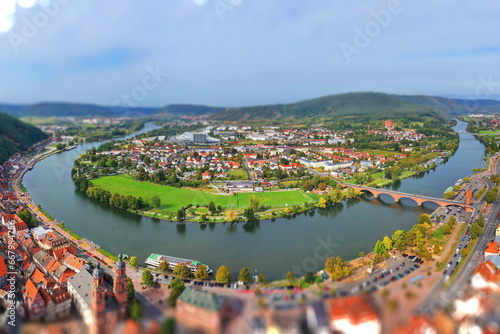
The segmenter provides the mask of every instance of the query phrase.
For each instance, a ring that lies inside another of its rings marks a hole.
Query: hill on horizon
[[[0,104],[0,112],[4,112],[12,116],[20,118],[25,116],[46,117],[94,117],[98,116],[103,117],[144,117],[159,116],[168,117],[197,116],[210,115],[225,109],[220,107],[214,107],[197,105],[181,104],[172,104],[160,108],[152,107],[133,107],[129,108],[120,106],[115,107],[109,106],[102,106],[94,104],[73,103],[63,102],[43,102],[29,105]]]
[[[212,119],[216,120],[239,121],[250,121],[262,119],[272,120],[283,119],[295,120],[300,119],[308,119],[314,121],[320,121],[323,119],[354,117],[365,120],[382,119],[390,118],[395,119],[405,117],[409,115],[428,116],[433,118],[442,119],[443,115],[429,106],[418,104],[401,99],[396,96],[384,93],[368,92],[362,92],[360,93],[350,93],[331,95],[289,104],[280,104],[263,106],[236,108],[229,108],[213,116]]]
[[[0,111],[16,117],[32,116],[39,117],[62,117],[66,116],[81,117],[125,117],[171,118],[209,116],[214,120],[222,121],[293,120],[320,121],[326,119],[353,117],[363,120],[398,118],[405,117],[409,115],[434,117],[439,119],[443,117],[454,117],[471,113],[500,113],[500,101],[494,100],[478,100],[456,99],[436,96],[418,95],[401,95],[373,92],[351,92],[304,100],[293,103],[230,108],[185,104],[172,104],[161,107],[135,107],[131,108],[104,106],[93,104],[58,102],[45,102],[27,105],[0,103]]]

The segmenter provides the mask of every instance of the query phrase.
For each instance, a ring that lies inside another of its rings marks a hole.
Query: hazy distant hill
[[[265,119],[269,120],[288,119],[300,119],[307,118],[319,119],[349,117],[356,117],[360,119],[385,119],[389,118],[394,119],[408,116],[409,114],[423,116],[429,116],[437,118],[443,118],[440,114],[428,106],[418,104],[403,100],[393,95],[381,93],[367,92],[360,93],[351,93],[332,95],[314,99],[302,101],[296,103],[227,109],[213,116],[213,120],[220,120],[239,121]]]
[[[433,108],[438,111],[446,115],[453,116],[461,115],[469,113],[469,111],[466,104],[460,102],[460,100],[456,100],[443,97],[432,96],[418,95],[393,95],[402,100],[409,102],[426,106]]]
[[[156,111],[157,116],[158,115],[186,116],[193,117],[200,116],[204,115],[215,114],[225,109],[220,107],[214,107],[199,105],[177,104],[171,104],[173,105],[168,105]]]
[[[0,113],[0,163],[2,163],[12,155],[17,152],[25,151],[29,146],[48,137],[49,136],[39,129],[29,124],[23,122],[13,117],[3,113]]]
[[[9,114],[15,117],[31,116],[42,117],[60,117],[64,116],[85,117],[92,117],[96,116],[109,117],[130,116],[134,117],[149,116],[177,117],[184,116],[197,116],[215,114],[225,108],[221,108],[186,104],[182,105],[178,104],[168,105],[161,108],[149,107],[129,107],[131,108],[102,106],[91,104],[65,103],[56,102],[46,102],[30,105],[0,104],[0,110]]]
[[[468,113],[500,113],[500,101],[496,100],[476,100],[456,99],[452,99],[456,102],[464,106]]]

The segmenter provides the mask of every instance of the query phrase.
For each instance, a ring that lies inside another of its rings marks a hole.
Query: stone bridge
[[[458,201],[419,195],[400,192],[387,189],[379,188],[374,188],[360,185],[356,185],[344,183],[340,183],[341,186],[345,188],[348,187],[352,188],[357,191],[362,192],[367,192],[372,194],[377,199],[381,194],[385,194],[390,196],[396,201],[394,202],[399,202],[403,198],[407,198],[411,199],[416,202],[419,207],[426,202],[431,202],[436,204],[441,207],[452,206],[458,206],[463,208],[467,211],[473,211],[471,204],[471,194],[467,194],[465,202]]]

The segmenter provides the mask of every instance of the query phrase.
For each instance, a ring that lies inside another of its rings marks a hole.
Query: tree
[[[427,214],[421,214],[420,218],[419,216],[418,224],[421,224],[426,223],[431,224],[431,220],[429,215]]]
[[[166,260],[165,260],[161,262],[158,267],[159,270],[166,273],[168,270],[169,272],[170,267],[169,262]]]
[[[134,320],[138,320],[142,317],[143,313],[143,308],[139,300],[138,299],[134,299],[130,304],[129,309],[129,317]]]
[[[374,251],[377,255],[381,256],[385,254],[387,250],[385,245],[382,241],[378,240],[375,245],[374,247]]]
[[[176,278],[171,281],[170,286],[171,291],[168,299],[168,303],[170,307],[174,307],[176,306],[176,302],[178,298],[184,290],[185,288],[184,282],[179,278]]]
[[[322,191],[326,189],[327,185],[325,182],[320,182],[317,187],[320,191]]]
[[[495,202],[498,198],[498,187],[494,187],[494,188],[490,190],[485,193],[485,200],[487,203],[491,203]]]
[[[393,234],[391,238],[393,243],[393,247],[399,250],[404,250],[406,247],[406,236],[407,232],[403,230],[396,230]]]
[[[253,195],[249,197],[249,208],[255,212],[258,211],[258,210],[260,206],[260,202],[256,196],[254,195]]]
[[[329,274],[330,272],[330,276],[333,280],[337,280],[346,277],[350,275],[352,270],[349,268],[341,257],[330,257],[326,259],[325,264],[325,269]]]
[[[130,301],[134,299],[135,297],[135,287],[134,287],[132,279],[129,277],[127,277],[127,287],[126,285],[127,293],[127,299]]]
[[[362,251],[363,252],[359,252],[358,255],[358,256],[363,258],[364,257],[366,256],[366,252]]]
[[[392,249],[392,244],[393,244],[391,239],[387,236],[384,237],[382,242],[384,243],[386,250],[388,250]]]
[[[343,192],[339,189],[333,189],[329,191],[327,195],[328,199],[331,203],[340,203],[343,199]]]
[[[327,204],[327,201],[324,197],[320,197],[318,201],[318,207],[321,208],[326,208]]]
[[[304,280],[305,282],[310,284],[314,283],[315,279],[315,277],[313,273],[311,272],[307,272],[305,276],[304,275]]]
[[[232,278],[231,272],[229,270],[226,266],[223,265],[219,267],[216,273],[216,280],[218,283],[222,283],[224,284],[230,282]]]
[[[216,213],[217,210],[215,205],[213,201],[211,201],[208,206],[208,210],[212,213],[212,215]]]
[[[247,267],[243,267],[240,271],[239,273],[238,280],[239,281],[246,283],[250,283],[252,281],[252,277],[250,273],[248,268]]]
[[[36,218],[33,217],[28,209],[26,209],[18,213],[19,218],[20,218],[31,228],[38,226],[38,222]]]
[[[151,197],[151,205],[155,208],[160,208],[161,204],[161,200],[158,196],[155,196]]]
[[[182,208],[178,210],[177,213],[176,217],[179,221],[183,221],[185,218],[185,212],[184,208]]]
[[[210,274],[209,274],[207,269],[206,266],[202,265],[199,265],[196,270],[194,274],[194,277],[197,279],[203,280],[207,280],[210,278]]]
[[[266,274],[260,273],[259,272],[257,279],[257,280],[259,284],[263,284],[267,283],[267,279],[265,275]]]
[[[292,282],[295,278],[295,274],[291,271],[289,271],[286,276],[286,280],[290,282]]]
[[[182,279],[178,278],[174,278],[171,282],[170,284],[170,288],[174,290],[178,290],[183,291],[185,287],[184,281]]]
[[[237,219],[237,212],[233,210],[227,210],[226,213],[226,220],[230,222],[231,222]]]
[[[173,272],[174,274],[183,278],[186,278],[190,276],[191,274],[191,272],[188,266],[184,263],[178,263],[174,268]]]
[[[354,198],[359,196],[360,194],[360,192],[350,187],[349,188],[348,187],[344,193],[344,196],[349,199],[350,198]]]
[[[135,268],[136,266],[137,268],[137,258],[136,256],[132,256],[129,261],[129,264],[130,266]]]
[[[446,199],[450,199],[454,198],[456,194],[454,193],[456,192],[450,191],[444,193],[444,198]]]
[[[154,279],[152,274],[149,269],[147,269],[143,272],[142,277],[143,284],[144,284],[148,286],[152,286],[154,283]]]

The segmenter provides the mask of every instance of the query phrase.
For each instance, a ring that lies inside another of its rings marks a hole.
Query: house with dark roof
[[[185,289],[179,297],[176,306],[176,311],[177,319],[180,325],[190,330],[206,333],[221,333],[225,331],[232,321],[236,321],[241,313],[242,303],[239,299],[233,298],[203,290],[194,288],[190,286]]]

